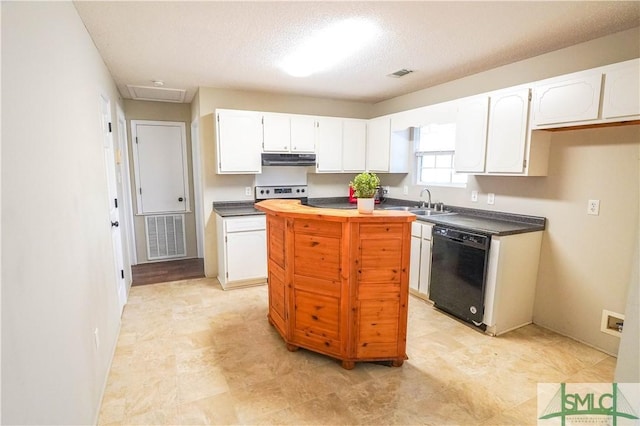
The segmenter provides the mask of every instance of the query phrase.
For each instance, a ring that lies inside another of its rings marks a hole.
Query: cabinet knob
[[[183,197],[179,197],[178,200],[179,202],[183,202],[184,201]]]
[[[117,221],[111,221],[111,226],[114,227],[119,227],[119,222]]]

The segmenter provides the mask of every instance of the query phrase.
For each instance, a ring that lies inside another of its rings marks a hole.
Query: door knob
[[[179,202],[183,202],[184,198],[183,200],[183,197],[179,197],[178,200]]]
[[[111,221],[111,226],[114,227],[119,227],[119,222],[117,221]]]

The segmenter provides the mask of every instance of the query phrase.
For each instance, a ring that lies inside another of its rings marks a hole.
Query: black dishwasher
[[[490,242],[490,236],[434,225],[432,241],[432,260],[429,296],[436,307],[478,327],[483,327],[484,301],[485,284]]]

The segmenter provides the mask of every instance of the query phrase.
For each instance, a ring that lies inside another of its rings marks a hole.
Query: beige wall
[[[185,214],[185,228],[187,257],[197,257],[197,247],[194,212],[193,172],[191,138],[191,105],[177,103],[124,100],[124,109],[127,122],[127,128],[128,140],[131,142],[131,120],[172,121],[185,123],[187,148],[188,178],[190,205],[191,211]],[[141,263],[149,262],[147,255],[144,216],[134,214],[134,221],[137,261]],[[132,191],[135,195],[135,186],[133,158],[133,144],[129,143],[130,173]],[[137,201],[134,197],[132,201],[133,211],[137,210]]]
[[[245,186],[254,186],[254,175],[220,175],[215,173],[216,168],[215,129],[214,111],[218,108],[263,111],[360,118],[367,118],[370,113],[370,105],[361,103],[295,96],[266,94],[257,92],[222,90],[210,88],[200,88],[198,93],[200,120],[199,127],[200,131],[201,157],[203,169],[203,214],[205,225],[205,274],[214,278],[217,274],[217,258],[215,216],[212,212],[213,201],[253,200],[253,196],[244,196]],[[346,192],[341,188],[348,179],[345,175],[326,179],[323,177],[317,178],[320,183],[312,193],[328,193],[336,191]],[[316,179],[315,175],[309,175],[308,180],[311,187]],[[323,190],[323,184],[329,184],[333,186]]]
[[[2,424],[95,424],[120,324],[111,233],[99,95],[110,97],[114,124],[118,93],[108,71],[71,2],[2,2],[2,316]],[[99,330],[99,347],[94,343],[94,328]]]

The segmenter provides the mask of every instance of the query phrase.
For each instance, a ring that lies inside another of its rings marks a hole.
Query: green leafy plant
[[[353,180],[350,184],[354,189],[354,195],[359,198],[373,198],[376,192],[377,187],[380,185],[380,180],[376,174],[368,172],[364,172],[355,176]]]

